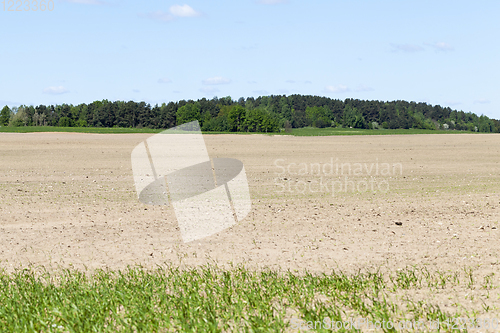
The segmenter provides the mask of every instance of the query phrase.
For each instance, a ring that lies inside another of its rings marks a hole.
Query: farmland
[[[494,134],[362,135],[314,136],[205,134],[209,156],[238,158],[245,164],[253,206],[250,214],[240,223],[211,237],[189,243],[182,243],[173,209],[166,206],[146,206],[137,201],[130,162],[130,151],[152,133],[113,134],[85,133],[0,133],[0,251],[2,291],[0,328],[4,331],[20,329],[43,331],[122,330],[170,331],[291,330],[303,321],[344,320],[357,317],[398,322],[406,319],[425,321],[500,319],[500,137]]]

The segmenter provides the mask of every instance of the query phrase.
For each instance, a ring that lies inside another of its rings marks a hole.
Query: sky
[[[500,119],[500,1],[396,0],[328,0],[232,0],[131,1],[125,0],[50,0],[49,9],[33,11],[35,1],[25,1],[21,8],[7,0],[0,4],[0,105],[78,104],[101,100],[144,101],[153,105],[171,101],[230,96],[234,98],[298,94],[324,96],[343,100],[347,98],[388,101],[403,100],[435,104]]]

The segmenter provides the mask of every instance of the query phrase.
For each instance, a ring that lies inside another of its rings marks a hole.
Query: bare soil
[[[415,265],[441,271],[455,271],[469,266],[481,277],[495,273],[494,283],[500,286],[500,135],[487,134],[304,137],[251,135],[204,135],[210,157],[235,157],[245,164],[253,204],[251,213],[238,224],[215,235],[189,243],[182,242],[174,211],[171,206],[146,206],[138,201],[133,181],[130,157],[132,149],[152,134],[0,133],[0,266],[8,271],[23,267],[95,269],[100,268],[120,269],[136,265],[148,267],[167,264],[188,266],[215,263],[221,266],[244,264],[249,267],[299,271],[328,272],[333,269],[354,272],[379,268],[393,270]],[[331,174],[329,164],[342,171]],[[500,302],[497,288],[496,303]]]

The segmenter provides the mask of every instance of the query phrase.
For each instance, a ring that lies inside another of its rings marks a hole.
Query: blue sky
[[[428,1],[424,0],[370,1],[227,0],[207,1],[193,0],[169,1],[81,0],[54,0],[52,11],[26,10],[12,12],[0,7],[0,105],[82,103],[105,99],[145,101],[152,104],[181,100],[230,96],[234,99],[259,95],[298,94],[320,95],[338,99],[353,98],[372,100],[404,100],[430,103],[500,118],[500,19],[500,1]]]

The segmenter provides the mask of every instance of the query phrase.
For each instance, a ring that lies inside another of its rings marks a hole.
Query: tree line
[[[328,127],[343,127],[373,129],[442,129],[491,133],[495,132],[500,133],[500,121],[485,116],[421,102],[395,101],[373,101],[354,99],[341,100],[309,95],[273,95],[267,96],[241,98],[234,100],[229,96],[221,98],[215,97],[211,99],[187,100],[151,105],[144,102],[103,100],[85,104],[74,105],[70,104],[27,106],[23,105],[11,108],[5,106],[0,112],[0,126],[51,126],[74,127],[116,127],[166,129],[194,120],[198,120],[203,131],[230,132],[276,132],[309,126],[321,128]]]

